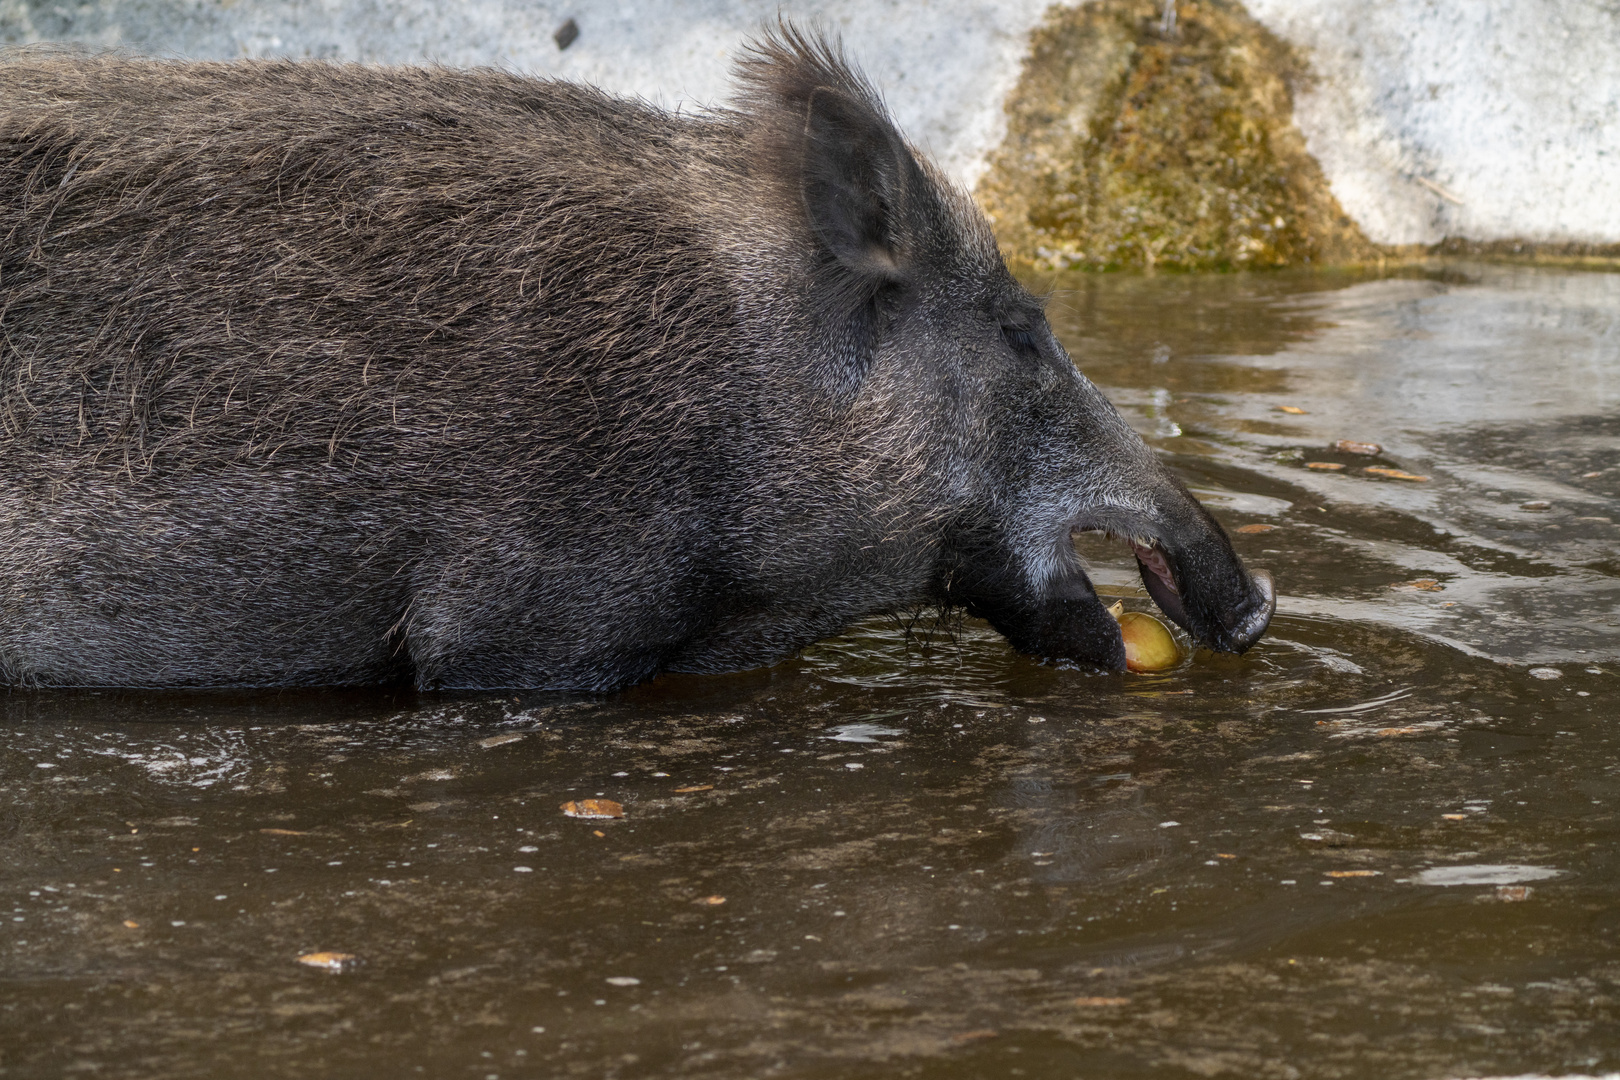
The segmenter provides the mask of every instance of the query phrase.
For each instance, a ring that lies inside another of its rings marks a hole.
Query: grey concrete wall
[[[1620,3],[1615,0],[1248,0],[1249,10],[1273,31],[1308,52],[1317,75],[1317,86],[1296,99],[1296,118],[1341,203],[1373,240],[1385,243],[1433,243],[1445,237],[1620,243]]]

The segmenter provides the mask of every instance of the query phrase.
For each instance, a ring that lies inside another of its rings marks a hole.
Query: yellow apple
[[[1166,626],[1154,616],[1139,612],[1120,612],[1115,615],[1119,621],[1126,652],[1126,667],[1133,672],[1146,672],[1161,671],[1175,666],[1181,659],[1180,648]]]

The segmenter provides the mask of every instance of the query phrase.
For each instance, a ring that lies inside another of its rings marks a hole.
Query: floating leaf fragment
[[[1383,449],[1379,444],[1345,439],[1340,439],[1334,445],[1334,449],[1338,452],[1366,456],[1376,456],[1382,453]]]
[[[336,973],[350,970],[359,964],[359,958],[354,954],[339,952],[322,951],[302,955],[297,958],[298,963]]]
[[[1235,531],[1242,534],[1260,534],[1272,531],[1278,527],[1271,524],[1256,523],[1239,526]]]
[[[727,902],[727,898],[723,896],[715,895],[700,898],[696,903],[708,906],[717,906]]]
[[[678,788],[674,789],[674,793],[691,793],[712,790],[715,785],[710,784],[706,785],[697,785]]]
[[[262,834],[278,836],[302,836],[309,834],[304,831],[291,830],[278,828],[262,828],[258,831]]]
[[[519,733],[508,733],[488,737],[479,741],[478,745],[483,748],[488,749],[520,741],[526,736]]]
[[[1425,482],[1431,480],[1428,476],[1409,473],[1398,469],[1379,467],[1365,467],[1362,472],[1391,479],[1414,482]]]
[[[1519,509],[1532,512],[1545,512],[1551,508],[1551,502],[1544,500],[1535,500],[1520,504]]]
[[[1374,730],[1374,735],[1378,737],[1395,737],[1418,734],[1421,729],[1414,726],[1404,726],[1400,727],[1387,727]]]
[[[1306,462],[1306,468],[1321,471],[1342,471],[1345,467],[1342,463],[1317,461],[1315,462]]]
[[[621,804],[612,800],[591,798],[577,801],[571,800],[560,805],[560,809],[566,816],[583,819],[615,819],[624,817],[624,811]]]
[[[1325,872],[1328,878],[1366,878],[1383,875],[1381,871],[1372,870],[1335,870]]]
[[[131,920],[123,920],[123,926],[130,929],[137,929],[141,926],[137,921]]]
[[[1467,815],[1459,813],[1447,813],[1441,815],[1444,820],[1457,821],[1466,820]]]
[[[1273,406],[1273,411],[1275,411],[1291,415],[1308,415],[1307,411],[1298,407],[1286,405]]]

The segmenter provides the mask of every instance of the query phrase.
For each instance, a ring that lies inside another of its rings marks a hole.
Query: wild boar
[[[1245,571],[1222,530],[1074,366],[1030,294],[1009,275],[982,214],[910,146],[836,44],[786,25],[764,34],[741,64],[734,107],[682,116],[582,86],[500,72],[296,62],[193,63],[20,50],[0,60],[0,682],[16,685],[531,687],[615,690],[667,671],[722,672],[771,663],[865,616],[923,605],[964,606],[1028,654],[1123,668],[1121,637],[1074,555],[1075,530],[1106,530],[1131,544],[1156,602],[1205,646],[1241,652],[1263,633],[1275,603],[1268,576]]]

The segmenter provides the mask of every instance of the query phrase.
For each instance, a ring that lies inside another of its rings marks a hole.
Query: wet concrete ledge
[[[104,0],[70,7],[36,0],[2,0],[0,42],[68,41],[193,57],[291,56],[397,63],[490,64],[580,80],[685,109],[724,102],[731,65],[747,36],[781,12],[837,31],[883,91],[907,134],[986,204],[1012,257],[1038,267],[1197,269],[1376,263],[1453,254],[1613,269],[1620,257],[1620,12],[1604,0],[1484,0],[1416,5],[1383,0],[1114,0],[1050,5],[1044,0],[916,5],[896,0],[813,0],[781,7],[772,0],[624,0],[611,8],[587,9],[566,1],[470,0],[450,7],[427,0],[331,0]]]

